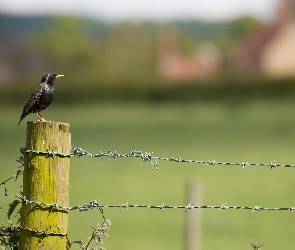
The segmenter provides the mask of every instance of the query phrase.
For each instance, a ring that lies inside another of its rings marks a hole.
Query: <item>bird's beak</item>
[[[56,78],[63,77],[65,75],[56,75]]]

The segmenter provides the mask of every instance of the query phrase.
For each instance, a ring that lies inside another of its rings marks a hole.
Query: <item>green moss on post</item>
[[[69,181],[70,157],[64,157],[54,156],[54,158],[34,153],[26,153],[24,161],[23,188],[23,194],[29,200],[42,202],[50,204],[55,203],[64,206],[69,206]],[[55,209],[51,210],[49,207],[39,206],[35,204],[27,204],[23,202],[21,212],[21,226],[28,229],[21,229],[20,240],[20,250],[51,249],[66,249],[67,237],[58,234],[67,234],[68,226],[68,212],[61,209]],[[54,122],[33,122],[31,121],[27,123],[26,150],[42,151],[45,152],[49,150],[69,155],[71,147],[71,135],[69,132],[70,125],[66,123]],[[51,234],[46,235],[38,232],[51,232],[57,235]]]

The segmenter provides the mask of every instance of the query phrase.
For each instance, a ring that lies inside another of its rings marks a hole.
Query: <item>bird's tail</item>
[[[25,116],[21,115],[18,125],[19,125],[24,118],[24,117]]]

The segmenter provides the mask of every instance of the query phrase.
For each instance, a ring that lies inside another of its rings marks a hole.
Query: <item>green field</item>
[[[42,113],[46,119],[71,123],[72,147],[80,147],[94,153],[111,149],[121,153],[128,153],[135,148],[144,152],[153,152],[154,156],[181,158],[185,159],[269,163],[274,160],[278,163],[295,164],[294,154],[295,130],[295,102],[272,102],[271,103],[257,102],[245,104],[204,104],[164,104],[160,105],[142,104],[63,106],[52,104],[49,109]],[[293,186],[295,182],[295,169],[291,168],[248,167],[215,165],[211,166],[189,163],[176,163],[160,161],[158,171],[150,163],[135,159],[126,159],[72,158],[70,178],[70,206],[81,205],[95,199],[99,200],[102,204],[128,204],[171,205],[187,205],[185,189],[188,181],[194,180],[201,183],[203,191],[202,205],[230,205],[276,207],[288,207],[295,206],[295,190]],[[265,211],[261,214],[250,210],[233,210],[203,209],[201,223],[202,250],[219,249],[251,249],[249,242],[259,242],[265,245],[264,250],[293,249],[295,244],[294,227],[295,214],[288,211]],[[175,209],[158,210],[139,208],[122,209],[118,208],[109,208],[104,211],[106,216],[112,223],[109,237],[105,237],[103,247],[109,249],[168,249],[173,250],[184,249],[185,210]],[[27,120],[35,120],[37,116],[31,115],[17,126],[22,107],[2,107],[0,109],[1,118],[0,129],[0,182],[15,173],[18,164],[14,161],[19,154],[19,148],[25,144],[25,125]],[[81,239],[86,241],[91,234],[91,227],[102,221],[101,213],[97,210],[86,212],[70,211],[69,240]],[[7,204],[13,199],[10,195],[17,194],[21,182],[7,182],[8,196],[4,197],[4,186],[0,186],[0,221],[6,220]]]

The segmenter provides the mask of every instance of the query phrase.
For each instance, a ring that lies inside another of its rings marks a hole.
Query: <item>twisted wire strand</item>
[[[72,147],[71,154],[66,154],[60,153],[53,150],[46,149],[46,152],[35,150],[26,150],[25,148],[21,148],[21,153],[24,154],[29,153],[33,153],[46,156],[47,158],[51,157],[53,158],[57,156],[60,157],[87,157],[102,158],[107,157],[111,158],[116,159],[116,157],[125,158],[138,158],[142,159],[142,161],[151,163],[158,170],[158,160],[169,161],[179,163],[193,163],[209,165],[222,165],[237,166],[241,166],[244,168],[247,166],[263,166],[272,168],[282,167],[291,168],[295,167],[295,164],[278,164],[275,160],[268,163],[252,163],[247,161],[239,162],[231,162],[227,161],[223,162],[214,160],[200,160],[188,159],[176,158],[172,157],[170,158],[166,157],[152,156],[153,153],[139,151],[135,149],[130,152],[131,153],[125,154],[121,154],[113,150],[104,150],[97,153],[91,153],[81,148]]]
[[[82,205],[78,205],[70,207],[63,206],[58,204],[54,203],[49,204],[37,201],[33,201],[29,200],[21,193],[16,197],[20,199],[25,203],[34,204],[41,206],[49,207],[53,209],[62,209],[71,211],[72,210],[78,210],[82,212],[85,211],[89,211],[89,209],[99,209],[102,214],[104,219],[105,219],[104,215],[103,208],[143,208],[158,209],[163,211],[166,209],[185,209],[187,213],[189,210],[198,209],[213,209],[224,210],[231,209],[252,210],[252,212],[257,211],[261,213],[264,211],[289,211],[293,212],[295,209],[295,207],[276,207],[278,208],[270,207],[270,208],[259,206],[229,206],[225,203],[220,206],[204,205],[200,205],[196,206],[192,204],[184,205],[165,205],[164,203],[159,205],[154,205],[132,204],[126,203],[120,204],[108,205],[104,205],[100,204],[97,200],[90,201],[88,204],[86,203]]]

